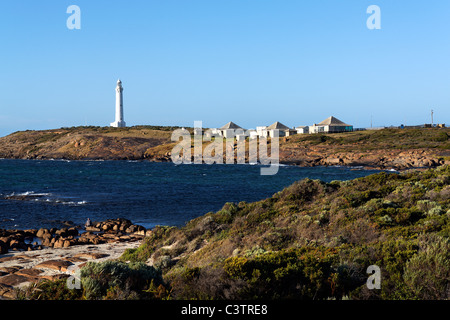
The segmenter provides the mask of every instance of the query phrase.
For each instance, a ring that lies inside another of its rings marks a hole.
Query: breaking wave
[[[4,195],[2,197],[6,200],[27,201],[42,202],[53,204],[65,205],[76,206],[80,206],[89,203],[85,200],[73,200],[73,198],[65,197],[58,196],[51,193],[42,193],[31,191],[27,191],[25,192],[20,192],[18,193],[14,192],[10,194]]]

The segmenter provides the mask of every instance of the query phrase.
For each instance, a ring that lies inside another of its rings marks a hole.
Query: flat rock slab
[[[86,231],[95,232],[100,232],[101,230],[100,228],[92,227],[86,227],[85,229]]]
[[[43,279],[55,280],[60,279],[65,279],[84,266],[88,260],[98,262],[106,260],[115,259],[121,256],[126,249],[139,247],[140,241],[135,242],[119,242],[112,244],[86,245],[74,246],[67,248],[48,248],[37,251],[10,253],[0,256],[0,300],[3,298],[14,299],[16,294],[15,289]]]
[[[0,284],[0,296],[6,298],[11,299],[15,299],[16,296],[16,292],[13,287],[6,285]]]
[[[73,265],[74,264],[69,261],[65,260],[47,260],[36,265],[36,268],[40,269],[43,268],[51,269],[53,270],[65,272],[69,266]]]
[[[6,256],[8,257],[4,257],[0,258],[0,263],[7,262],[15,260],[22,259],[22,257],[20,256]]]
[[[0,267],[0,271],[2,272],[9,273],[14,273],[23,268],[20,266],[11,266],[9,267]]]
[[[0,284],[8,286],[16,286],[24,282],[28,282],[30,281],[28,277],[23,276],[15,274],[10,274],[0,278]]]
[[[99,253],[89,252],[85,252],[83,253],[79,253],[73,256],[76,258],[97,259],[103,258],[109,256],[108,254]]]
[[[71,276],[67,274],[55,274],[53,275],[48,275],[40,276],[40,279],[45,279],[53,281],[58,280],[65,279]]]
[[[87,259],[80,257],[67,257],[62,259],[73,263],[83,262],[87,261]]]
[[[0,263],[10,262],[11,261],[16,261],[18,263],[26,262],[30,260],[30,258],[25,256],[15,255],[17,256],[8,256],[0,258]]]
[[[22,269],[16,272],[15,274],[27,277],[38,277],[44,271],[32,268],[30,269]]]

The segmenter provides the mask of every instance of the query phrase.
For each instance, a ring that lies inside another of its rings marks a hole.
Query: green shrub
[[[337,258],[336,251],[323,248],[302,248],[270,252],[250,258],[240,257],[232,257],[225,260],[224,267],[225,272],[232,278],[245,281],[247,285],[241,293],[240,299],[273,299],[286,298],[309,299],[325,299],[337,294],[336,287],[340,288],[340,294],[343,294],[343,288],[352,287],[345,283],[347,279],[345,268],[335,269],[333,265]]]
[[[442,131],[438,133],[438,134],[431,138],[432,141],[441,142],[446,142],[449,138],[448,134],[446,132]]]
[[[389,215],[385,215],[379,218],[380,224],[386,226],[393,225],[392,220],[392,219]]]
[[[427,214],[429,216],[439,216],[443,214],[444,212],[444,211],[441,206],[437,206],[433,208],[428,211]]]
[[[32,284],[22,289],[18,293],[18,299],[23,300],[77,300],[82,299],[82,290],[68,289],[66,279],[61,279],[53,281],[49,280],[42,280],[37,283]]]
[[[234,216],[238,211],[239,210],[237,206],[233,203],[226,203],[221,210],[214,214],[214,221],[220,224],[228,224],[232,222],[234,218]]]
[[[422,212],[416,209],[415,207],[411,208],[407,208],[403,207],[405,208],[400,208],[398,209],[394,218],[395,222],[402,225],[409,225],[413,224],[422,218],[423,216]]]
[[[350,203],[352,207],[356,207],[361,205],[374,198],[377,198],[378,194],[377,192],[370,190],[360,191],[356,190],[352,190],[352,192],[346,192],[344,198]]]
[[[171,291],[173,298],[185,300],[198,299],[202,300],[219,299],[235,299],[239,297],[239,291],[246,285],[238,280],[232,279],[225,273],[223,269],[217,266],[217,267],[206,266],[202,268],[198,267],[191,268],[187,267],[171,275]]]
[[[446,238],[434,235],[430,235],[419,238],[420,251],[406,263],[405,271],[403,277],[407,287],[411,290],[418,299],[450,299],[450,241]]]
[[[311,201],[315,198],[324,195],[326,191],[326,184],[319,180],[312,180],[307,178],[302,180],[295,182],[290,186],[284,189],[279,193],[280,197],[280,200],[289,201],[294,201],[298,200],[299,203],[303,203]]]
[[[132,262],[128,264],[122,262],[112,261],[107,261],[99,263],[89,262],[81,269],[81,281],[86,299],[101,299],[108,294],[109,290],[113,290],[117,296],[119,291],[122,298],[134,298],[149,285],[152,280],[162,283],[161,273],[156,269],[141,262],[135,263]]]
[[[160,226],[156,226],[152,231],[151,235],[149,237],[145,237],[142,243],[138,248],[134,248],[126,249],[122,255],[118,260],[125,262],[144,262],[149,259],[152,254],[154,253],[158,246],[158,242],[169,237],[172,233],[177,231],[176,227]]]

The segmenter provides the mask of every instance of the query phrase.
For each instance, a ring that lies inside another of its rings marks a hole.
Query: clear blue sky
[[[3,1],[0,10],[0,136],[17,130],[58,128],[63,126],[94,125],[104,126],[114,121],[115,85],[119,77],[123,81],[125,117],[128,125],[140,124],[193,126],[194,120],[202,120],[205,127],[218,127],[231,120],[248,129],[280,121],[289,126],[306,125],[321,121],[331,115],[359,127],[370,126],[371,116],[375,125],[421,124],[430,121],[430,110],[435,109],[435,122],[450,123],[450,1],[360,0],[176,0],[142,1],[19,0]],[[66,27],[67,7],[73,3],[81,8],[81,30],[70,30]],[[366,8],[373,3],[381,8],[381,30],[368,30]]]

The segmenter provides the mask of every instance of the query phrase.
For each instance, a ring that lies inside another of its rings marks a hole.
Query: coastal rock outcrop
[[[337,152],[335,149],[324,146],[309,146],[303,149],[299,148],[287,148],[282,146],[280,149],[280,163],[298,165],[307,167],[322,166],[347,166],[362,167],[378,169],[388,169],[403,170],[412,168],[429,167],[437,167],[445,164],[444,158],[429,150],[409,150],[405,151],[398,149],[388,151],[384,150],[353,151]]]
[[[90,127],[64,128],[53,130],[31,131],[31,130],[13,133],[5,137],[0,137],[0,158],[27,159],[60,159],[83,160],[87,159],[132,160],[136,160],[143,159],[145,151],[150,147],[154,147],[166,144],[170,142],[171,132],[170,128],[154,127],[147,126],[143,127],[112,128],[108,127]]]
[[[63,249],[59,248],[43,248],[43,250],[22,252],[13,251],[6,255],[0,256],[0,299],[16,299],[20,288],[26,287],[32,283],[37,283],[42,280],[52,280],[66,279],[72,275],[85,265],[88,261],[99,261],[118,258],[127,248],[135,248],[139,246],[140,240],[133,242],[120,242],[112,244],[107,243],[96,246],[75,246]]]
[[[97,222],[93,222],[91,227],[84,229],[80,227],[60,228],[46,228],[26,230],[6,230],[0,229],[0,297],[8,299],[15,299],[17,292],[16,288],[29,283],[37,282],[43,279],[55,280],[67,278],[74,271],[71,269],[82,267],[84,263],[90,260],[106,259],[111,255],[122,254],[124,249],[120,250],[121,246],[125,248],[132,246],[136,247],[143,238],[152,232],[142,226],[133,224],[129,219],[118,218]],[[85,244],[87,249],[82,249]],[[43,250],[35,252],[35,250]]]
[[[72,227],[68,228],[64,227],[60,229],[54,228],[41,228],[37,230],[6,230],[0,229],[0,254],[4,254],[10,251],[25,251],[38,250],[45,247],[60,248],[65,248],[76,245],[97,244],[117,242],[136,241],[141,239],[151,232],[142,226],[133,224],[130,220],[121,218],[109,219],[99,222],[94,222],[91,226],[84,229],[80,227]]]

